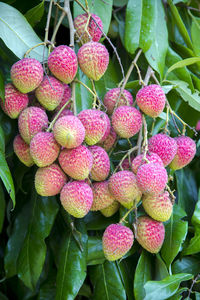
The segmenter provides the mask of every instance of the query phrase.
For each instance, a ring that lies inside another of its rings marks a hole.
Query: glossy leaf
[[[77,113],[85,109],[89,109],[92,108],[93,98],[93,96],[82,84],[76,83],[76,103]],[[88,77],[85,75],[83,73],[79,68],[76,77],[79,80],[89,87],[92,91],[92,85]]]
[[[99,237],[92,236],[88,238],[88,248],[87,261],[87,265],[91,265],[100,264],[104,262],[105,260],[105,258],[102,247],[102,239],[103,238]]]
[[[198,200],[195,206],[194,212],[192,217],[191,221],[195,228],[196,227],[200,227],[200,190],[199,188],[198,196]]]
[[[84,221],[86,225],[88,231],[89,230],[100,230],[104,229],[112,223],[115,223],[119,221],[119,218],[117,213],[111,217],[109,218],[104,217],[100,212],[90,212],[85,216]]]
[[[200,20],[199,18],[195,18],[192,14],[190,14],[192,18],[191,35],[193,47],[195,54],[199,56],[200,54],[200,42],[199,38],[200,32]]]
[[[167,74],[178,68],[180,68],[193,64],[200,62],[200,58],[198,57],[190,57],[192,58],[188,58],[180,61],[174,64],[167,70]]]
[[[138,262],[138,255],[132,255],[128,257],[122,260],[119,262],[117,261],[116,263],[122,279],[124,287],[125,288],[128,299],[128,300],[132,300],[134,296],[133,295],[134,291],[133,290],[133,275],[135,272],[136,266]]]
[[[52,273],[48,278],[40,287],[39,294],[37,300],[55,300],[56,288],[55,286],[56,274]]]
[[[0,151],[4,153],[5,151],[5,136],[4,131],[0,125]]]
[[[154,281],[155,280],[161,280],[168,276],[169,274],[169,273],[166,266],[164,262],[160,256],[160,254],[156,254],[155,265]]]
[[[4,81],[3,75],[1,71],[0,72],[0,98],[4,101],[5,96]]]
[[[5,212],[6,205],[4,193],[1,183],[0,185],[0,233],[2,232],[3,224],[4,224]]]
[[[40,22],[41,19],[44,13],[44,0],[36,6],[32,8],[26,12],[25,16],[30,25],[33,27],[39,22]]]
[[[193,275],[197,275],[199,273],[200,267],[200,262],[199,257],[194,257],[190,256],[192,257],[184,257],[179,259],[174,262],[172,266],[172,270],[173,274],[182,273],[189,273],[189,272],[193,274]]]

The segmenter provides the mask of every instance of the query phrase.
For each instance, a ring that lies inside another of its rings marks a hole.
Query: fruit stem
[[[52,8],[53,0],[50,0],[49,8],[48,12],[47,21],[45,29],[45,35],[44,42],[46,43],[48,39],[49,32],[49,28],[51,16]]]
[[[126,219],[130,212],[131,212],[137,207],[134,206],[132,207],[131,207],[121,219],[119,222],[120,223],[126,222]]]
[[[73,48],[74,48],[74,35],[76,31],[74,27],[74,25],[70,9],[70,0],[65,0],[64,3],[64,9],[68,19],[70,32],[70,44],[69,46]]]
[[[58,112],[50,124],[46,131],[47,132],[49,132],[53,127],[55,123],[59,117],[59,116],[61,113],[65,108],[71,100],[72,99],[69,99]]]
[[[171,197],[171,201],[173,205],[174,204],[176,197],[174,195],[174,191],[171,190],[168,184],[166,184],[166,188],[169,193]]]
[[[77,83],[81,84],[82,85],[95,97],[96,97],[95,93],[85,84],[76,78],[74,81]]]
[[[137,144],[138,148],[137,155],[140,155],[141,153],[141,146],[143,137],[142,132],[142,126],[139,132]]]
[[[142,147],[143,150],[144,148],[144,151],[143,160],[147,162],[148,164],[149,162],[149,161],[146,156],[146,155],[148,151],[148,133],[146,120],[144,114],[142,116],[143,120],[144,134],[144,139]]]
[[[65,11],[62,11],[62,13],[56,25],[52,35],[51,42],[52,43],[56,42],[55,41],[56,36],[60,26],[63,20],[66,15]]]
[[[44,45],[45,46],[49,44],[53,47],[55,47],[53,43],[49,41],[45,41],[47,42],[43,42],[36,44],[38,45],[35,45],[27,50],[25,54],[24,53],[24,57],[25,57],[34,49],[39,46]]]
[[[75,117],[77,115],[76,100],[75,94],[76,90],[76,88],[75,84],[76,84],[74,80],[71,85],[72,89],[72,97],[71,97],[73,105],[73,110]]]
[[[91,78],[90,81],[91,81],[94,94],[93,107],[93,109],[95,109],[97,104],[96,102],[97,100],[97,95],[94,82]],[[101,104],[100,105],[101,107]]]
[[[148,83],[152,75],[152,68],[149,66],[148,66],[144,81],[144,86],[148,85]]]
[[[169,119],[169,114],[170,108],[168,104],[169,103],[167,103],[166,107],[167,105],[166,118],[164,130],[165,133],[169,133],[168,127]]]
[[[122,165],[123,161],[125,160],[127,156],[130,156],[130,154],[138,149],[138,146],[134,146],[134,147],[128,150],[127,152],[120,161],[120,162],[115,169],[113,173],[114,174],[117,170],[119,167],[122,171],[123,170]]]

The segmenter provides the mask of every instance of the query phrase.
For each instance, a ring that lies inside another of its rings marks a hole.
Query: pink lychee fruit
[[[118,210],[120,206],[119,202],[117,201],[113,201],[113,203],[109,205],[109,206],[105,208],[100,210],[101,213],[106,217],[110,217],[115,214]]]
[[[28,93],[34,90],[39,86],[42,81],[43,77],[43,68],[40,62],[33,58],[23,58],[15,63],[11,68],[11,79],[13,83],[18,90],[23,93]]]
[[[160,250],[162,246],[164,240],[165,234],[165,228],[162,222],[159,222],[147,216],[143,216],[138,218],[137,223],[137,228],[135,236],[140,245],[149,252],[152,253],[158,253]]]
[[[158,116],[163,110],[165,106],[166,98],[164,92],[161,87],[161,86],[154,84],[147,86],[139,90],[136,96],[136,100],[137,104],[142,111],[147,115],[153,117],[153,118]]]
[[[91,187],[86,183],[82,181],[72,181],[74,182],[70,182],[65,185],[64,186],[60,194],[60,197],[61,203],[64,208],[68,213],[77,218],[81,218],[85,216],[89,211],[92,205],[93,201],[93,195]]]
[[[59,193],[67,180],[67,177],[58,165],[54,163],[54,164],[51,165],[46,167],[40,168],[39,167],[35,175],[35,187],[38,194],[42,196],[53,196]]]
[[[104,142],[109,135],[110,133],[111,127],[110,120],[107,114],[105,113],[103,114],[105,118],[105,121],[107,124],[106,130],[103,136],[99,142],[100,143]],[[101,111],[99,114],[101,115]]]
[[[58,111],[63,107],[66,103],[65,110],[66,109],[70,109],[71,105],[71,102],[69,101],[71,97],[71,89],[67,84],[63,84],[64,88],[64,91],[63,96],[60,103],[56,108],[56,111]],[[67,103],[68,101],[68,104],[66,104]]]
[[[129,138],[133,136],[137,133],[138,133],[142,125],[142,116],[140,112],[136,108],[128,106],[119,106],[114,112],[112,116],[112,125],[115,131],[120,137],[125,138]]]
[[[66,116],[59,118],[56,122],[53,128],[54,137],[59,144],[68,149],[75,148],[81,145],[85,137],[85,129],[83,125],[79,119],[75,116]]]
[[[4,102],[0,97],[0,103],[3,110],[10,118],[15,119],[19,116],[20,112],[28,106],[29,99],[27,94],[24,94],[18,91],[11,83],[5,85],[5,98]]]
[[[133,103],[133,98],[131,94],[128,90],[123,90],[123,92],[120,97],[119,99],[119,97],[121,89],[119,88],[113,88],[106,93],[104,97],[104,105],[106,106],[108,115],[109,114],[112,114],[116,104],[116,107],[116,108],[120,106],[131,106]],[[117,106],[116,103],[116,101],[117,102]]]
[[[128,157],[127,159],[126,159],[123,161],[121,166],[123,170],[130,170],[130,165]]]
[[[100,79],[104,74],[107,69],[109,61],[109,54],[105,46],[97,42],[91,42],[87,43],[82,46],[81,47],[78,52],[78,59],[79,65],[84,74],[85,74],[90,78],[96,81]]]
[[[28,167],[31,167],[34,163],[34,162],[30,154],[30,148],[28,144],[24,142],[20,135],[17,135],[14,140],[13,143],[13,145],[14,151],[17,156],[22,163]]]
[[[48,59],[48,66],[53,75],[57,78],[64,83],[68,84],[69,83],[73,80],[77,72],[78,66],[77,56],[76,55],[73,49],[65,45],[61,45],[57,47],[56,47],[49,56]]]
[[[90,173],[91,177],[92,180],[97,181],[101,181],[105,180],[108,176],[110,171],[110,161],[109,157],[107,153],[102,147],[96,146],[91,146],[87,148],[91,151],[91,152],[93,156],[93,163],[92,168]]]
[[[113,195],[110,192],[108,188],[108,181],[104,181],[100,182],[97,182],[92,185],[93,197],[93,203],[91,209],[91,211],[97,211],[103,209],[107,207],[113,203],[115,199]]]
[[[88,148],[82,145],[78,147],[73,149],[66,149],[62,150],[59,156],[59,162],[61,166],[65,173],[74,179],[79,180],[84,180],[88,177],[91,170],[92,169],[93,159],[92,153],[88,150]]]
[[[137,156],[133,159],[131,167],[133,172],[136,174],[137,174],[138,168],[142,165],[146,163],[146,161],[144,159],[144,153],[141,154]],[[162,166],[164,166],[163,163],[162,159],[155,153],[150,152],[146,154],[146,159],[150,162],[157,163],[161,165]]]
[[[112,148],[116,141],[117,137],[117,135],[113,128],[114,127],[111,127],[110,132],[106,139],[102,142],[99,142],[99,145],[105,149],[107,151],[108,151]]]
[[[102,241],[104,254],[107,260],[112,261],[114,261],[120,258],[126,254],[131,248],[133,244],[134,238],[133,232],[132,232],[130,228],[127,227],[120,224],[110,224],[106,229],[103,235],[103,239]]]
[[[37,107],[27,107],[27,108],[23,110],[19,116],[18,123],[19,131],[22,137],[26,143],[30,144],[30,142],[34,135],[39,132],[47,128],[48,126],[48,118],[44,110],[41,109]]]
[[[175,156],[170,164],[170,168],[174,170],[176,170],[180,169],[184,167],[190,163],[194,157],[196,153],[196,145],[194,141],[189,137],[185,136],[181,136],[174,138],[177,144],[177,152]]]
[[[148,140],[148,147],[149,151],[155,153],[162,159],[164,166],[167,166],[173,159],[177,151],[177,144],[175,139],[168,136],[168,135],[159,133],[153,136]]]

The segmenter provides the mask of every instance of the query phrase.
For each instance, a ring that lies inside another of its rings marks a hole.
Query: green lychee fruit
[[[113,195],[110,192],[108,188],[108,181],[101,181],[103,182],[99,182],[93,183],[92,187],[93,195],[93,203],[91,209],[91,211],[97,211],[103,209],[107,207],[113,203],[115,199]]]
[[[31,167],[34,163],[34,162],[30,154],[30,148],[28,144],[24,142],[20,135],[17,135],[14,140],[13,143],[13,145],[14,151],[17,156],[22,163],[28,167]]]
[[[109,206],[105,208],[100,210],[101,213],[106,217],[110,217],[115,214],[118,210],[120,206],[119,202],[117,201],[113,201],[113,203],[109,205]]]
[[[92,180],[97,181],[103,181],[108,177],[110,170],[110,161],[109,157],[107,153],[102,147],[96,146],[91,146],[87,148],[91,151],[91,152],[93,156],[93,163],[92,168],[90,173],[91,177]]]
[[[114,88],[112,89],[111,89],[105,94],[104,99],[104,105],[106,106],[108,115],[109,114],[112,114],[115,107],[117,101],[117,107],[122,106],[131,106],[133,103],[133,98],[131,94],[128,90],[123,90],[123,92],[119,99],[119,95],[121,90],[120,88]]]

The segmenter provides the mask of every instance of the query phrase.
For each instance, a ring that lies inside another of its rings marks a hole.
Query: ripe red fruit
[[[110,192],[108,188],[108,181],[103,181],[101,182],[97,182],[93,183],[92,187],[93,195],[93,203],[91,209],[91,211],[95,211],[103,209],[107,207],[113,203],[115,199],[113,195]]]
[[[110,171],[110,160],[108,155],[106,151],[102,148],[98,146],[90,146],[88,148],[92,154],[93,156],[93,163],[92,168],[90,173],[91,177],[91,179],[97,181],[101,181],[105,180],[108,176]]]
[[[114,88],[112,89],[111,89],[105,94],[104,99],[104,105],[106,106],[108,115],[109,114],[113,114],[112,113],[115,107],[116,102],[118,101],[117,107],[122,106],[131,106],[133,103],[133,98],[131,94],[128,90],[123,90],[123,92],[121,96],[120,95],[120,99],[119,97],[120,91],[122,89],[118,88]],[[118,99],[119,98],[119,101]]]
[[[131,165],[132,171],[136,174],[137,174],[138,168],[142,165],[146,163],[146,161],[142,159],[144,159],[144,155],[143,153],[139,155],[134,158],[132,162],[132,167]],[[155,153],[154,153],[151,152],[146,154],[146,157],[149,162],[157,163],[161,165],[162,167],[163,165],[163,163],[161,158]]]
[[[14,151],[17,156],[22,163],[28,167],[31,167],[34,163],[34,162],[30,154],[30,148],[28,144],[24,142],[20,135],[17,135],[14,140],[13,143],[13,145]]]

